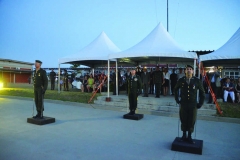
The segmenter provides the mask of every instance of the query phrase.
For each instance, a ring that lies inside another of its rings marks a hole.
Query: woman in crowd
[[[238,100],[238,103],[240,103],[240,77],[239,77],[237,82],[235,86],[235,88]]]
[[[93,88],[94,82],[93,75],[91,74],[87,81],[88,82],[87,86],[88,92],[90,92],[90,88],[94,89]]]

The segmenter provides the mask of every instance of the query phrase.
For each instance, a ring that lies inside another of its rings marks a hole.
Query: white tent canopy
[[[240,27],[231,38],[221,47],[215,51],[211,53],[204,55],[200,55],[200,59],[201,61],[218,60],[225,60],[234,59],[232,60],[240,59]],[[238,63],[240,63],[239,61]]]
[[[66,63],[78,63],[92,67],[102,63],[102,61],[106,61],[108,60],[108,56],[111,52],[112,53],[120,52],[120,50],[108,37],[103,31],[97,38],[79,52],[75,54],[64,57],[59,59],[59,64]]]
[[[170,60],[174,61],[178,58],[182,58],[193,59],[198,59],[196,52],[189,52],[185,51],[177,45],[177,44],[174,40],[166,30],[160,22],[151,33],[136,45],[122,52],[114,53],[113,53],[109,55],[109,59],[117,58],[121,59],[120,62],[129,61],[135,61],[140,62],[153,61],[157,59],[157,58],[161,56],[161,61],[164,61],[169,60],[169,57],[175,58]],[[162,58],[163,57],[167,57],[167,59]]]

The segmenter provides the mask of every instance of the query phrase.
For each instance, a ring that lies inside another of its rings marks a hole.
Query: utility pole
[[[168,0],[167,1],[167,32],[168,30]]]

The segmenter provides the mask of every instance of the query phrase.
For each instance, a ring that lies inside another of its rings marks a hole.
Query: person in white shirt
[[[170,74],[168,73],[168,69],[166,68],[164,68],[163,73],[164,82],[163,83],[163,92],[164,96],[166,96],[168,92],[169,84]]]

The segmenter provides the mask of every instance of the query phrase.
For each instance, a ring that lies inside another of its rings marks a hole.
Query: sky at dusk
[[[147,36],[156,26],[160,21],[167,30],[167,0],[0,0],[0,58],[34,63],[35,59],[39,59],[43,61],[43,67],[58,67],[58,59],[70,55],[77,53],[91,42],[103,31],[107,34],[110,39],[123,51],[133,46]],[[169,22],[169,33],[178,44],[182,48],[187,51],[192,50],[215,50],[221,47],[237,30],[240,26],[240,0],[168,0]]]

